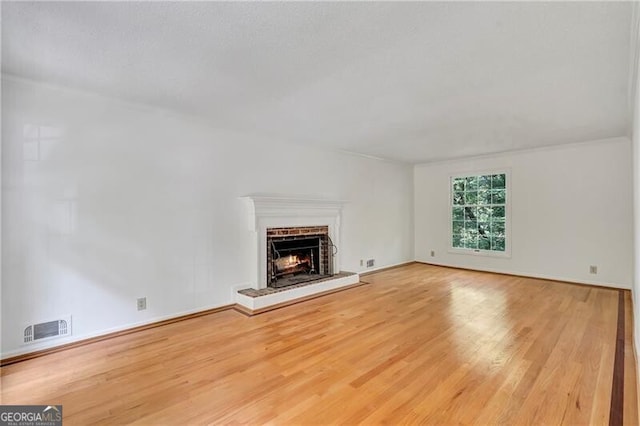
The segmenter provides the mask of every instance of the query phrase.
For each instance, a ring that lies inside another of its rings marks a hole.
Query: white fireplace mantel
[[[253,241],[255,245],[256,258],[254,262],[254,278],[255,288],[259,289],[267,287],[266,249],[268,228],[282,227],[327,226],[330,239],[340,248],[340,219],[344,201],[308,198],[286,197],[262,195],[250,195],[243,198],[247,204],[248,212],[248,228],[254,235]],[[339,250],[334,259],[333,270],[339,273],[340,269]]]

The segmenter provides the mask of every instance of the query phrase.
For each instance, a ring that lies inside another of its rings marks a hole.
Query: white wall
[[[634,202],[634,276],[632,294],[634,313],[634,336],[636,355],[640,349],[640,262],[637,255],[640,254],[640,89],[640,75],[638,74],[640,67],[640,10],[637,3],[633,3],[632,32],[632,51],[631,59],[632,63],[630,79],[630,91],[631,135],[633,147],[633,180]],[[640,360],[636,359],[639,367],[640,365]]]
[[[257,136],[233,134],[179,115],[90,94],[3,77],[2,108],[3,185],[2,356],[6,357],[167,317],[231,303],[233,287],[250,283],[251,236],[247,229],[246,206],[238,197],[252,193],[274,193],[346,200],[339,244],[343,270],[360,271],[359,259],[375,258],[377,267],[413,260],[413,167],[341,153],[315,150],[280,143]],[[21,346],[21,331],[26,323],[57,318],[69,314],[73,315],[73,338],[48,342],[41,346]],[[136,297],[147,296],[148,310],[136,311]]]
[[[634,326],[634,341],[637,355],[640,348],[640,262],[637,255],[640,254],[640,92],[636,91],[635,96],[635,107],[633,113],[633,134],[632,138],[633,144],[633,180],[634,202],[634,216],[633,220],[634,226],[634,257],[633,261],[634,273],[632,293]],[[640,360],[636,359],[637,365],[640,368]]]
[[[415,252],[416,260],[437,264],[625,288],[632,286],[633,243],[632,228],[633,224],[631,143],[626,137],[610,140],[456,161],[419,165],[415,167]],[[511,169],[511,258],[503,258],[449,253],[450,240],[449,207],[449,176],[456,173],[489,171],[504,168]],[[589,265],[598,265],[598,275],[589,274]],[[435,250],[436,256],[430,258],[430,250]]]

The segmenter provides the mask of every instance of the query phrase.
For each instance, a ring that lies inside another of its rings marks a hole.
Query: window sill
[[[448,253],[455,254],[467,255],[488,257],[505,258],[511,258],[511,254],[510,251],[506,251],[502,252],[483,250],[475,249],[466,249],[454,248],[450,247],[448,250]]]

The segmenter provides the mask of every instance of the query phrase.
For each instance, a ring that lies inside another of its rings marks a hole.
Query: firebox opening
[[[277,278],[288,275],[305,274],[316,274],[319,270],[319,258],[320,238],[309,238],[311,239],[273,242],[274,274]]]
[[[312,228],[281,228],[277,230],[273,229],[268,234],[276,234],[268,236],[267,249],[267,269],[268,273],[267,280],[267,286],[278,288],[321,279],[332,276],[332,260],[335,247],[331,244],[326,227]],[[308,233],[312,231],[318,232],[312,235]]]

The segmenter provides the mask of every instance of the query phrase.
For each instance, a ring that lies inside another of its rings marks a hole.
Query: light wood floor
[[[362,278],[370,284],[252,317],[233,311],[226,311],[96,343],[2,368],[2,404],[62,404],[66,424],[201,424],[205,423],[350,424],[360,423],[485,424],[609,424],[619,291],[523,278],[413,264]],[[627,295],[624,409],[625,424],[638,425],[629,299]]]

